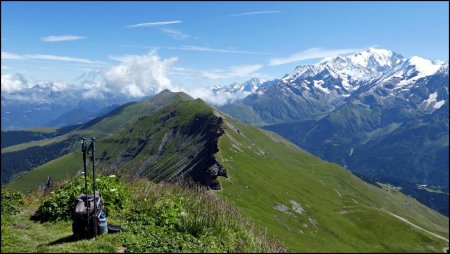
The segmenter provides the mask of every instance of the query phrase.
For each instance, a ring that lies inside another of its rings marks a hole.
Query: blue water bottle
[[[100,230],[99,230],[100,232],[98,233],[102,234],[106,234],[108,233],[107,220],[105,215],[102,211],[99,217],[99,226]]]

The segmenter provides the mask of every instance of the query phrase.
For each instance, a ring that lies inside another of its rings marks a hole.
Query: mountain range
[[[2,149],[2,176],[16,163],[27,161],[35,164],[10,180],[6,187],[24,192],[33,192],[49,175],[54,182],[70,179],[81,174],[83,169],[79,141],[80,136],[97,138],[96,169],[101,174],[113,174],[122,179],[134,179],[144,177],[157,182],[167,182],[192,181],[208,188],[207,195],[216,195],[237,209],[261,230],[276,238],[291,251],[298,252],[383,252],[428,251],[437,252],[448,246],[448,218],[436,212],[388,185],[373,185],[363,181],[344,168],[321,159],[303,150],[275,133],[242,123],[199,99],[195,99],[184,93],[174,93],[166,90],[153,97],[142,101],[128,103],[88,122],[61,131],[49,129],[34,131],[48,133],[40,139],[20,142]],[[60,152],[53,158],[42,158],[45,162],[32,161],[46,150]]]
[[[212,93],[228,102],[218,108],[244,123],[260,126],[278,133],[301,147],[323,159],[340,164],[368,181],[386,182],[397,185],[405,192],[444,214],[448,213],[448,62],[434,61],[415,56],[409,58],[385,49],[368,48],[368,50],[347,56],[328,57],[316,64],[301,65],[279,79],[265,80],[254,78],[242,83],[235,83],[224,86],[218,85],[209,87]],[[84,98],[82,91],[63,90],[54,85],[39,82],[25,90],[2,93],[2,130],[40,126],[59,127],[85,123],[130,100],[130,98],[111,96],[96,98]],[[7,135],[2,131],[2,150],[7,144],[12,145],[54,135],[32,130],[11,132]],[[20,168],[33,166],[45,160],[35,158],[36,163],[16,165],[10,172],[20,172]],[[434,186],[438,191],[429,191],[421,185]],[[64,128],[56,133],[63,133],[68,129]],[[5,151],[15,150],[9,146]],[[56,153],[47,160],[60,154]],[[1,180],[9,179],[8,175]],[[26,100],[30,96],[35,99]]]
[[[253,115],[249,118],[233,115],[238,119],[248,123],[269,124],[302,120],[321,116],[356,98],[368,100],[374,100],[371,104],[378,104],[391,103],[398,99],[407,102],[414,109],[420,110],[417,114],[429,113],[443,105],[448,96],[448,89],[445,83],[430,85],[424,90],[425,84],[419,84],[427,81],[426,77],[442,74],[448,76],[448,62],[433,61],[417,57],[406,58],[389,50],[371,48],[366,51],[349,56],[340,56],[327,58],[316,64],[303,65],[296,67],[294,71],[280,79],[267,82],[259,82],[266,85],[253,89],[254,93],[231,105],[227,105],[221,108],[230,114],[238,108]]]
[[[255,89],[254,93],[241,100],[219,107],[223,111],[244,122],[262,126],[266,129],[274,131],[323,159],[337,163],[368,180],[386,182],[402,187],[404,192],[409,194],[444,214],[448,214],[448,83],[448,62],[434,61],[415,56],[407,58],[388,50],[371,48],[353,55],[327,58],[316,64],[297,66],[293,72],[267,86]],[[420,185],[434,186],[437,191],[418,190]]]

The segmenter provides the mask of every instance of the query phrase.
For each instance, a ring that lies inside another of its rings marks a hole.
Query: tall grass
[[[156,184],[146,180],[135,180],[131,185],[131,190],[134,201],[130,203],[134,204],[130,211],[135,214],[144,213],[148,215],[158,215],[158,218],[154,218],[156,225],[165,226],[179,232],[187,233],[199,239],[209,241],[203,241],[212,245],[217,245],[217,249],[212,249],[206,248],[201,250],[225,252],[288,252],[277,240],[266,235],[265,232],[260,230],[245,218],[232,206],[216,196],[215,193],[201,186],[190,183],[162,183]],[[162,222],[161,219],[167,219]]]
[[[257,228],[230,205],[217,197],[215,193],[203,187],[190,183],[155,183],[145,179],[132,180],[128,183],[119,178],[119,183],[127,187],[123,190],[129,197],[129,202],[119,211],[108,216],[108,223],[120,225],[125,229],[123,233],[102,235],[94,239],[82,241],[62,241],[71,235],[70,220],[59,220],[41,223],[30,220],[30,215],[35,213],[36,209],[55,195],[65,195],[63,189],[68,193],[67,186],[71,186],[78,192],[78,179],[74,179],[68,182],[55,184],[53,188],[54,194],[45,195],[41,192],[30,193],[26,195],[23,203],[19,206],[20,212],[10,216],[11,220],[4,220],[2,214],[2,252],[111,252],[111,250],[123,249],[127,252],[230,252],[288,252],[285,248],[276,240]]]

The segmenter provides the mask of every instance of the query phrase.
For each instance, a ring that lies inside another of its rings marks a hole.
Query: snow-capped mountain
[[[278,80],[271,80],[267,81],[254,77],[249,80],[245,82],[241,83],[236,82],[229,85],[224,86],[218,85],[209,87],[214,96],[219,96],[226,100],[226,103],[232,103],[238,100],[240,100],[250,95],[254,94],[258,92],[261,93],[274,84],[278,82]]]
[[[298,66],[291,72],[265,89],[260,89],[239,102],[248,106],[250,110],[260,117],[260,121],[270,123],[304,119],[329,112],[350,100],[373,101],[373,103],[392,105],[400,100],[410,105],[411,109],[418,109],[430,112],[438,108],[448,99],[448,81],[442,80],[446,75],[448,80],[448,62],[434,61],[415,56],[407,59],[401,55],[386,49],[369,48],[368,50],[347,56],[339,56],[326,58],[318,63]],[[276,108],[277,112],[273,112]]]
[[[379,86],[385,87],[386,85],[394,90],[402,90],[406,89],[415,82],[420,79],[437,73],[439,69],[448,70],[448,62],[437,61],[433,61],[416,56],[410,58],[406,58],[394,52],[384,49],[369,48],[368,50],[348,56],[340,56],[327,58],[316,64],[299,66],[291,73],[282,78],[282,85],[293,85],[308,91],[321,92],[338,96],[348,96],[363,86],[368,86],[372,85],[372,90]]]
[[[408,59],[404,59],[401,64],[394,67],[385,72],[377,82],[377,86],[374,86],[371,91],[372,91],[378,87],[384,87],[388,86],[392,88],[393,91],[404,90],[408,90],[417,81],[422,78],[430,76],[435,74],[439,72],[443,72],[448,71],[448,61],[447,63],[440,61],[433,61],[416,56],[415,56]]]
[[[339,56],[326,58],[317,64],[305,65],[299,66],[291,73],[286,75],[282,78],[282,82],[286,84],[293,83],[298,84],[306,80],[303,84],[306,89],[314,89],[314,87],[321,90],[326,93],[334,92],[343,95],[347,95],[359,88],[362,85],[370,82],[382,76],[387,71],[400,65],[405,60],[402,56],[388,50],[371,48],[366,51],[349,56]]]
[[[249,80],[243,83],[238,83],[236,82],[229,85],[223,86],[219,85],[213,86],[210,87],[211,90],[218,93],[222,92],[237,93],[252,93],[256,92],[259,88],[265,81],[255,77],[254,77]]]

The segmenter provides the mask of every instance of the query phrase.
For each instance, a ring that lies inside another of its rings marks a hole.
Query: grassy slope
[[[298,251],[330,252],[337,251],[413,252],[433,251],[438,253],[448,243],[422,231],[414,229],[402,221],[387,213],[387,211],[402,217],[423,228],[448,238],[448,219],[401,193],[391,193],[366,183],[354,176],[346,170],[334,164],[325,162],[299,149],[278,135],[240,124],[236,121],[226,118],[226,135],[222,136],[219,143],[220,151],[216,156],[228,170],[229,179],[220,179],[223,189],[218,194],[236,205],[243,213],[251,218],[264,229],[281,239],[291,250]],[[299,214],[292,210],[291,199],[303,207],[303,212]],[[288,213],[277,210],[273,207],[283,204],[289,207]]]
[[[42,202],[43,197],[38,192],[26,196],[24,206],[19,208],[20,213],[15,215],[2,215],[2,232],[1,251],[6,253],[43,252],[64,253],[68,252],[81,253],[99,252],[108,253],[123,251],[132,252],[225,252],[285,252],[285,248],[275,240],[266,236],[260,232],[245,218],[229,205],[202,189],[194,189],[179,185],[161,184],[155,184],[146,180],[138,180],[128,184],[126,191],[130,194],[131,198],[120,214],[116,213],[112,214],[108,217],[108,223],[123,226],[127,231],[115,234],[99,235],[96,239],[75,241],[71,238],[72,230],[70,221],[40,222],[31,221],[30,217]]]
[[[98,139],[96,155],[98,164],[96,164],[97,170],[104,170],[110,173],[144,176],[156,181],[169,180],[181,166],[188,165],[190,161],[189,157],[203,148],[205,136],[201,134],[207,132],[199,130],[199,134],[194,136],[187,136],[177,132],[166,144],[163,152],[159,153],[161,141],[171,128],[186,129],[195,117],[203,116],[212,121],[216,118],[209,107],[201,101],[178,101],[149,116],[139,118],[127,128],[102,139]],[[72,177],[82,168],[81,153],[77,151],[47,163],[12,181],[8,184],[10,188],[24,192],[32,191],[40,184],[46,181],[47,177],[51,176],[53,181],[65,179]],[[130,153],[129,149],[139,147],[143,140],[150,140],[137,155],[131,159],[117,164],[117,159],[123,159],[121,155]],[[175,117],[164,120],[171,112],[177,112]],[[155,159],[151,163],[147,162],[149,155],[154,155]],[[102,155],[110,159],[100,161]],[[88,159],[88,168],[92,167]],[[197,126],[207,128],[207,125]],[[110,166],[114,168],[109,171]]]
[[[34,128],[26,129],[26,131],[38,132],[49,133],[56,131],[56,128],[48,127],[36,127]]]
[[[7,147],[1,150],[2,153],[13,152],[23,150],[27,148],[33,147],[36,146],[43,146],[52,144],[66,140],[66,139],[70,136],[66,134],[64,135],[59,136],[52,138],[48,138],[40,140],[23,143]]]
[[[186,94],[182,93],[172,93],[168,91],[164,91],[150,99],[137,103],[132,103],[126,104],[99,118],[85,124],[78,128],[63,135],[53,138],[19,144],[2,149],[2,153],[17,151],[35,146],[43,146],[60,142],[71,138],[84,136],[85,137],[97,137],[98,140],[120,130],[133,123],[140,118],[144,116],[150,115],[164,107],[178,101],[188,101],[193,99]],[[39,184],[40,184],[50,176],[55,180],[63,179],[58,171],[68,172],[68,176],[74,176],[77,169],[81,168],[81,163],[76,170],[73,163],[67,163],[67,166],[59,164],[57,169],[51,161],[31,170],[32,171],[39,168],[39,173],[30,175],[26,174],[20,177],[11,181],[11,186],[19,186],[15,182],[20,182],[24,179],[25,184],[19,184],[22,186],[14,188],[26,191],[32,190]],[[70,151],[75,151],[79,150],[79,145],[77,141],[68,146]],[[55,178],[53,172],[57,172]],[[65,167],[69,167],[67,170]]]
[[[81,152],[74,152],[59,158],[46,163],[19,177],[19,178],[12,181],[6,185],[9,188],[26,193],[35,190],[38,185],[46,182],[48,176],[51,176],[53,182],[65,179],[69,179],[74,176],[83,167],[81,157],[82,159]]]
[[[401,193],[391,193],[367,184],[335,164],[327,163],[307,153],[275,134],[241,124],[222,115],[226,120],[224,125],[226,134],[221,137],[219,143],[220,152],[215,155],[227,169],[230,179],[221,179],[223,190],[216,193],[238,207],[238,208],[260,227],[281,240],[292,250],[297,251],[422,251],[441,251],[445,242],[423,231],[414,229],[402,221],[387,213],[387,211],[402,217],[423,228],[448,238],[448,218],[440,215]],[[50,173],[63,167],[48,163],[42,167]],[[291,199],[302,206],[303,212],[299,214],[292,210]],[[275,209],[276,205],[284,205],[289,208],[286,213]],[[61,158],[61,164],[68,165],[73,163],[63,163],[69,158]],[[99,141],[99,147],[108,145]],[[31,179],[36,179],[36,177],[27,176]],[[124,166],[131,168],[132,164]]]
[[[149,115],[174,102],[182,100],[188,100],[193,99],[183,93],[172,93],[168,91],[163,91],[157,96],[139,103],[129,103],[114,110],[112,114],[109,113],[99,121],[95,119],[94,120],[83,125],[79,128],[63,135],[54,138],[28,142],[12,146],[2,149],[2,153],[17,151],[36,146],[42,146],[59,142],[64,140],[72,136],[95,136],[98,138],[104,137],[134,122],[139,118],[146,115]]]
[[[51,252],[55,253],[74,252],[94,252],[111,253],[116,252],[121,245],[116,240],[117,236],[113,235],[103,235],[99,237],[97,241],[91,240],[85,240],[73,242],[57,242],[70,237],[72,235],[71,222],[67,221],[60,221],[55,223],[49,222],[42,223],[30,221],[29,217],[34,213],[36,206],[32,208],[28,208],[13,217],[15,222],[13,226],[2,227],[2,252],[8,253]]]
[[[105,151],[112,159],[99,165],[99,167],[106,167],[110,164],[115,162],[116,158],[129,147],[138,147],[141,140],[149,140],[148,144],[144,146],[142,150],[137,156],[121,165],[120,166],[119,172],[134,175],[150,156],[158,154],[158,158],[151,162],[151,166],[143,167],[144,175],[155,181],[167,180],[180,167],[179,163],[187,163],[184,152],[187,152],[185,148],[191,146],[189,150],[201,149],[201,135],[195,136],[187,142],[181,139],[187,138],[176,134],[169,140],[165,146],[165,151],[160,154],[158,153],[159,147],[164,136],[172,128],[177,127],[179,130],[185,128],[195,116],[212,114],[210,108],[200,101],[195,100],[190,102],[182,101],[166,107],[152,115],[141,118],[129,127],[130,128],[114,134],[100,141],[98,147],[102,147],[99,152]],[[171,112],[177,112],[175,117],[171,117],[164,121]]]

